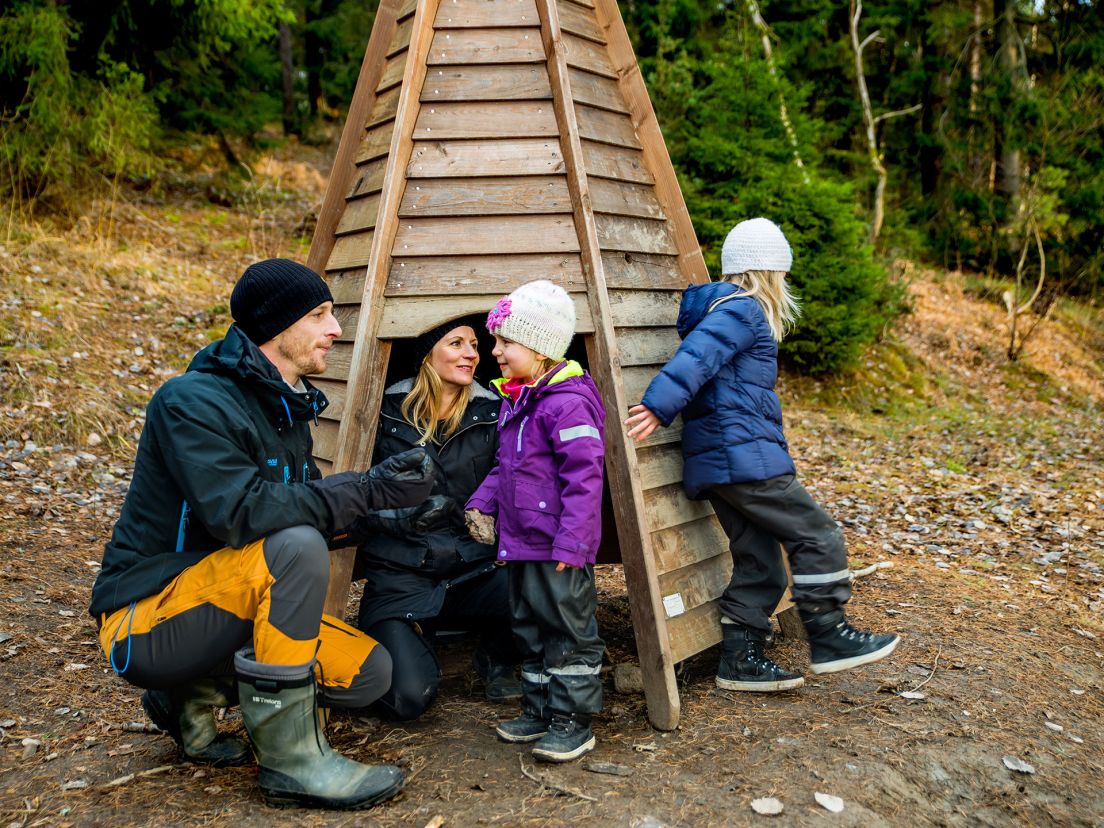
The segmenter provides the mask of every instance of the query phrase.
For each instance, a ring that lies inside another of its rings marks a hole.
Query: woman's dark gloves
[[[408,538],[414,535],[435,531],[445,530],[457,520],[463,521],[462,514],[456,501],[449,497],[441,495],[432,495],[419,506],[385,510],[369,513],[329,539],[331,548],[359,545],[367,542],[374,536],[385,534],[400,538]]]
[[[343,472],[321,479],[307,482],[325,501],[331,513],[332,529],[351,526],[354,522],[372,512],[420,505],[430,496],[436,477],[435,464],[423,448],[418,447],[393,456],[364,472]]]

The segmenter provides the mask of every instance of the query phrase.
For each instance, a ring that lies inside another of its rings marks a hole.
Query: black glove
[[[385,510],[369,513],[330,538],[330,547],[359,546],[375,536],[385,534],[400,538],[448,528],[451,522],[461,513],[454,499],[442,495],[433,495],[419,506]]]
[[[419,505],[429,496],[435,482],[436,470],[434,463],[424,449],[419,447],[391,457],[365,472],[342,472],[322,479],[305,482],[323,498],[331,513],[330,531],[349,526],[370,512]]]

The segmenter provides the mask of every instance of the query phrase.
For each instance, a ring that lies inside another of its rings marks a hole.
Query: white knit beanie
[[[738,223],[728,234],[723,244],[721,254],[721,274],[725,276],[736,275],[754,270],[790,272],[792,265],[792,251],[781,229],[773,222],[765,218],[755,218]]]
[[[514,341],[544,356],[559,360],[563,358],[575,331],[576,315],[573,301],[563,288],[547,280],[537,280],[522,285],[500,300],[487,316],[487,328],[492,334]]]

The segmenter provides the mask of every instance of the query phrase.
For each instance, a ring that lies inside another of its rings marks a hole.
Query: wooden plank
[[[408,178],[440,177],[562,174],[564,170],[563,157],[558,139],[514,139],[477,141],[419,142],[415,144],[407,172]]]
[[[352,185],[345,198],[351,198],[366,194],[381,191],[387,166],[385,157],[374,161],[359,164],[354,175]]]
[[[363,136],[362,126],[375,100],[375,90],[385,58],[384,51],[395,27],[395,16],[398,6],[397,0],[383,0],[378,9],[341,136],[307,258],[307,265],[316,271],[323,272],[334,242],[334,231],[344,210],[344,199],[347,194],[361,192],[366,173],[357,170],[355,159]]]
[[[672,255],[678,252],[666,221],[661,221],[605,214],[598,214],[595,218],[598,230],[599,240],[603,251],[624,251],[636,253]]]
[[[400,217],[552,213],[570,212],[571,206],[566,181],[563,176],[519,176],[495,178],[433,179],[408,182],[400,210]]]
[[[645,164],[655,178],[657,196],[671,225],[674,239],[679,252],[680,265],[685,280],[699,283],[708,281],[708,273],[671,161],[616,0],[595,0],[598,26],[608,34],[610,59],[617,73],[624,97],[631,113],[633,126],[643,145]]]
[[[384,66],[376,92],[378,94],[400,84],[405,70],[406,58],[409,50],[404,49],[388,59]]]
[[[319,416],[320,420],[324,418],[335,421],[341,420],[347,396],[348,385],[345,381],[331,380],[319,377],[311,378],[311,383],[325,394],[330,404]]]
[[[642,153],[638,150],[613,146],[586,141],[582,141],[582,153],[586,175],[632,182],[649,184],[653,182],[652,174],[645,167]]]
[[[681,442],[683,423],[680,415],[674,420],[670,426],[665,428],[661,427],[656,429],[649,437],[637,444],[637,451],[651,447]],[[640,399],[634,400],[629,399],[624,410],[640,402]]]
[[[559,253],[579,251],[579,243],[571,216],[540,216],[450,217],[423,219],[402,219],[391,254],[396,257],[491,254],[536,253]]]
[[[379,193],[375,193],[349,200],[336,230],[337,235],[343,235],[354,232],[373,229],[377,218],[380,199]]]
[[[613,79],[617,79],[617,74],[611,63],[606,46],[563,32],[563,42],[565,47],[567,64],[571,67],[585,70],[589,72]]]
[[[589,182],[593,209],[597,212],[652,219],[665,219],[664,215],[654,192],[654,187],[600,178],[594,178]]]
[[[409,17],[399,22],[393,34],[386,51],[386,56],[390,57],[409,47],[413,26],[413,17]]]
[[[434,36],[428,62],[430,66],[448,65],[543,62],[545,57],[539,28],[526,28],[496,29],[470,29],[437,31]]]
[[[617,340],[622,367],[641,366],[651,366],[654,373],[675,354],[681,341],[674,327],[657,327],[655,328],[622,328],[617,330]]]
[[[342,330],[337,342],[355,342],[357,329],[360,318],[360,304],[335,305],[333,313]]]
[[[388,120],[367,130],[357,152],[356,161],[357,165],[384,158],[389,151],[394,129],[394,120]]]
[[[707,501],[692,501],[687,498],[680,484],[673,484],[661,488],[644,491],[645,512],[650,532],[654,532],[684,523],[712,514],[712,508]]]
[[[681,271],[677,257],[669,256],[655,256],[636,253],[604,252],[602,258],[609,288],[618,289],[684,289],[688,283]]]
[[[636,366],[623,366],[621,374],[626,398],[630,405],[638,403],[643,397],[649,385],[660,369],[661,365],[640,365]]]
[[[338,436],[340,425],[337,421],[320,417],[317,424],[311,426],[313,442],[313,452],[316,459],[323,459],[331,461],[336,456]]]
[[[623,98],[619,85],[615,80],[585,71],[577,69],[570,69],[569,73],[572,97],[574,101],[601,109],[624,114],[628,114],[628,108]]]
[[[412,16],[417,8],[418,0],[402,0],[397,15],[397,17],[400,21],[408,16]]]
[[[595,8],[592,0],[574,0],[575,3],[588,9],[593,9]]]
[[[677,570],[659,575],[661,595],[666,599],[675,595],[688,612],[718,598],[723,594],[731,579],[732,565],[731,556],[719,555]]]
[[[552,107],[548,102],[511,101],[507,102],[481,102],[428,104],[421,109],[415,126],[414,139],[423,141],[455,139],[518,138],[558,136],[558,131]]]
[[[365,280],[365,269],[361,267],[345,271],[327,271],[326,278],[336,305],[349,304],[359,304],[362,298]]]
[[[556,4],[559,15],[560,26],[562,30],[599,44],[606,44],[606,39],[598,23],[593,10],[582,7],[567,0],[559,0]]]
[[[681,483],[683,471],[683,460],[680,446],[668,444],[639,449],[636,453],[638,471],[642,489],[646,490],[675,483]],[[329,355],[334,357],[335,348]]]
[[[598,109],[583,105],[577,106],[579,132],[580,138],[607,144],[634,149],[641,149],[641,144],[637,137],[631,120],[628,115]]]
[[[333,464],[331,461],[315,456],[315,462],[324,478],[333,472]],[[345,598],[347,602],[347,593],[346,591]]]
[[[326,371],[318,375],[323,378],[348,381],[353,349],[352,344],[338,340],[334,343],[326,358]]]
[[[375,102],[365,124],[366,129],[395,118],[401,93],[401,87],[395,87],[376,96]]]
[[[379,338],[389,339],[417,336],[446,321],[470,314],[487,313],[501,297],[500,291],[492,294],[457,296],[392,297],[387,299],[380,315]],[[571,294],[577,313],[576,331],[579,335],[593,332],[593,323],[585,292]]]
[[[675,326],[682,293],[675,291],[642,291],[610,290],[609,295],[614,324],[619,328],[626,327],[646,327]]]
[[[429,293],[447,295],[506,293],[527,282],[537,279],[550,279],[570,292],[585,290],[581,261],[577,254],[552,255],[544,254],[530,254],[509,256],[425,257],[393,260],[387,288],[387,296],[421,296]]]
[[[672,658],[677,662],[683,660],[719,643],[722,638],[719,605],[715,600],[666,621]]]
[[[366,266],[369,261],[372,247],[373,231],[364,231],[340,237],[335,242],[325,267],[326,270],[343,270]]]
[[[533,0],[448,0],[442,2],[433,24],[437,30],[460,28],[512,27],[532,27],[538,20],[536,7]]]
[[[653,534],[652,538],[657,570],[661,572],[670,572],[725,553],[729,547],[729,542],[719,522],[713,514],[695,520],[668,528]]]
[[[547,74],[543,66],[520,65],[502,65],[449,67],[435,67],[429,71],[421,95],[422,103],[437,102],[532,100],[550,100],[551,94]]]

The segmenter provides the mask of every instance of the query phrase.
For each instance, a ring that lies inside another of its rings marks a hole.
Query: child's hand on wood
[[[465,523],[472,538],[478,542],[490,545],[495,544],[495,522],[493,517],[480,512],[475,509],[465,511]]]
[[[629,409],[630,416],[623,423],[629,427],[628,436],[638,442],[645,439],[658,427],[662,424],[657,416],[642,404],[638,404]]]

